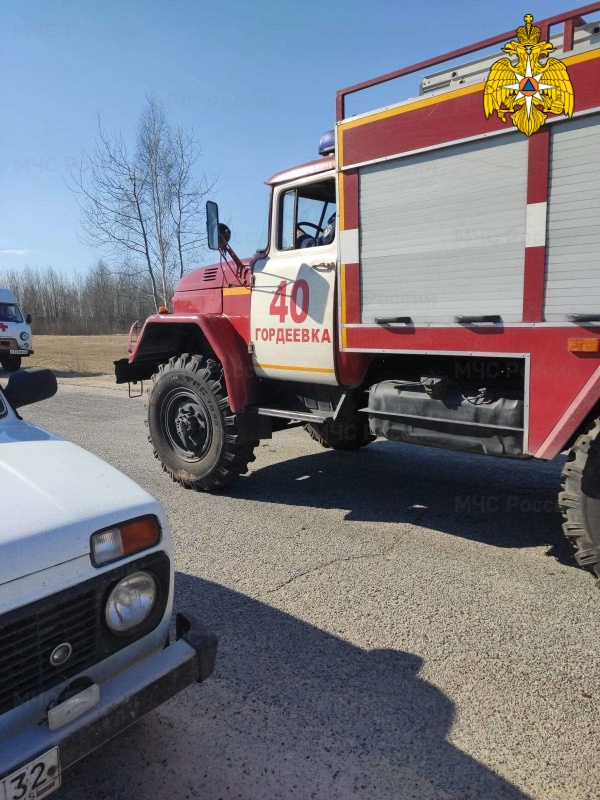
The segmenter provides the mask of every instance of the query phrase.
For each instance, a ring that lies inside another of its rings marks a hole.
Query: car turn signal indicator
[[[600,338],[569,338],[568,343],[568,349],[570,352],[581,353],[600,353]]]
[[[159,543],[161,532],[157,518],[151,514],[118,525],[93,534],[91,538],[91,556],[94,566],[100,567],[152,547]]]

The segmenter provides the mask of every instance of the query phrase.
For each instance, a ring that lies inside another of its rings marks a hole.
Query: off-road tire
[[[0,360],[1,365],[3,370],[11,372],[15,372],[19,370],[21,366],[22,361],[21,356],[6,356]]]
[[[259,441],[240,441],[236,416],[231,410],[226,390],[222,367],[217,361],[198,355],[183,354],[160,366],[152,379],[148,401],[148,413],[149,439],[153,446],[155,456],[172,479],[187,488],[208,492],[217,491],[232,484],[247,471],[248,464],[255,460],[254,451]]]
[[[563,532],[575,547],[575,559],[580,566],[590,569],[596,577],[600,579],[600,420],[595,420],[584,434],[579,436],[569,453],[568,459],[562,472],[562,490],[559,495],[559,505],[564,517]]]
[[[349,421],[341,423],[308,424],[304,426],[311,438],[325,448],[347,451],[355,451],[368,445],[377,438],[370,433],[367,415],[358,415]]]

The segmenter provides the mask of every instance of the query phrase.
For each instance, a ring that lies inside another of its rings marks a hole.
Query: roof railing
[[[342,121],[345,117],[345,105],[346,97],[372,87],[436,66],[510,40],[515,36],[515,28],[509,31],[476,43],[386,74],[346,88],[338,91],[336,97],[336,122]],[[564,52],[568,52],[573,49],[574,32],[576,28],[584,24],[583,16],[600,10],[600,1],[539,21],[535,20],[535,25],[540,28],[542,40],[548,40],[550,27],[562,23],[564,27]]]

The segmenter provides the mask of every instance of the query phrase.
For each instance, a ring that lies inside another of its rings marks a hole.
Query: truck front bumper
[[[46,724],[32,727],[0,746],[0,780],[53,748],[58,747],[61,772],[135,723],[148,713],[189,685],[206,679],[213,673],[218,643],[217,637],[197,619],[188,615],[177,614],[177,642],[135,664],[100,686],[100,703],[60,729],[51,732]]]

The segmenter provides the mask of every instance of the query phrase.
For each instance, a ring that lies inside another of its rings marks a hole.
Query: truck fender
[[[549,460],[560,454],[581,428],[590,414],[597,405],[600,394],[600,367],[598,367],[591,376],[572,402],[546,439],[534,454],[538,458]]]
[[[236,413],[243,411],[255,398],[257,381],[247,344],[227,317],[201,314],[156,314],[146,320],[134,349],[129,358],[115,363],[117,383],[149,379],[156,370],[156,365],[185,352],[203,354],[216,357],[222,365],[231,409]],[[168,332],[163,326],[169,326]],[[167,347],[161,346],[164,341]]]

